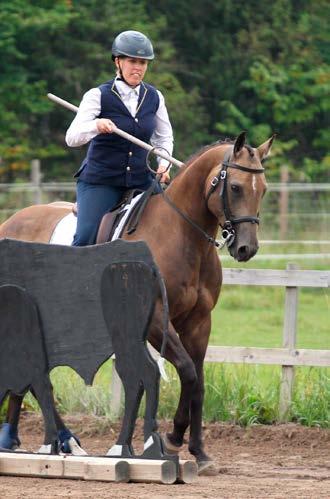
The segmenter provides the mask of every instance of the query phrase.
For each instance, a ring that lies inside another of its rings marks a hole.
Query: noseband
[[[210,196],[216,189],[219,183],[221,183],[221,187],[219,195],[220,199],[222,199],[225,218],[224,224],[219,224],[222,228],[222,237],[223,239],[221,247],[226,243],[228,247],[233,244],[235,237],[235,232],[234,225],[241,223],[248,222],[255,224],[259,224],[259,217],[250,216],[234,217],[231,212],[229,207],[228,196],[227,172],[228,168],[236,169],[245,172],[255,174],[260,174],[264,172],[264,168],[258,169],[249,168],[230,161],[231,151],[228,151],[225,155],[219,173],[212,179],[210,188],[206,197],[206,204],[207,204]]]

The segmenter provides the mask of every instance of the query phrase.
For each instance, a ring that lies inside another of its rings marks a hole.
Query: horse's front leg
[[[208,343],[211,326],[211,317],[209,312],[203,319],[194,313],[184,325],[184,331],[181,336],[182,342],[192,359],[196,368],[197,380],[192,394],[190,408],[190,427],[189,450],[195,457],[198,467],[198,473],[201,475],[216,475],[218,471],[212,459],[205,453],[202,435],[202,417],[204,397],[204,360]]]

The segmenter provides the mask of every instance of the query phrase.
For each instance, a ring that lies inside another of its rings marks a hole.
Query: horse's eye
[[[236,194],[240,193],[240,186],[239,186],[236,184],[232,184],[231,187],[231,191]]]

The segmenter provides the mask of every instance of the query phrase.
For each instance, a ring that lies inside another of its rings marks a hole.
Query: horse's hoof
[[[71,437],[68,441],[68,445],[70,449],[72,455],[77,456],[82,456],[87,455],[87,452],[78,444],[77,440],[73,437]]]
[[[80,441],[77,436],[73,434],[69,429],[65,429],[58,432],[58,436],[60,443],[60,453],[62,454],[83,455],[87,455],[86,451],[81,447]]]
[[[171,454],[178,454],[182,447],[183,446],[177,446],[171,443],[168,437],[167,438],[167,434],[163,434],[162,437],[163,442],[165,446],[167,452]]]
[[[208,461],[203,461],[197,462],[198,470],[198,475],[201,476],[213,476],[218,475],[219,471],[219,470],[215,463],[211,460],[206,460]]]
[[[13,427],[14,426],[9,423],[3,423],[3,424],[0,431],[0,448],[3,450],[17,450],[20,446],[21,443],[18,437],[17,433],[17,429]]]

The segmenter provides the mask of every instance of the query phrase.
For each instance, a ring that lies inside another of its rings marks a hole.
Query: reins
[[[165,201],[182,217],[191,225],[197,230],[206,238],[208,242],[212,244],[216,247],[220,247],[220,243],[215,239],[204,231],[202,228],[180,209],[166,196],[165,191],[162,191],[162,194]]]

